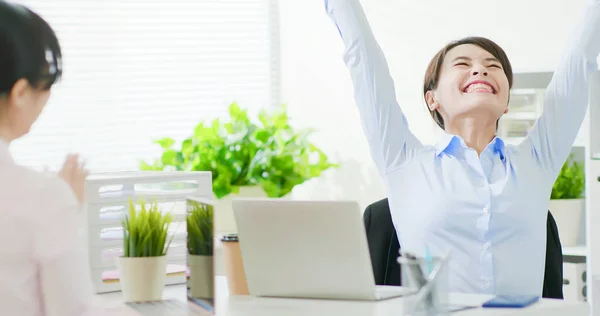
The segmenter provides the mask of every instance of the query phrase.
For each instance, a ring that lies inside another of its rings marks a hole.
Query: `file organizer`
[[[85,213],[87,225],[87,237],[89,241],[89,260],[95,293],[102,293],[120,291],[120,285],[118,281],[118,271],[116,267],[116,257],[122,255],[122,230],[121,221],[123,217],[129,210],[129,200],[139,205],[140,197],[147,203],[155,201],[163,212],[170,212],[174,215],[169,231],[175,234],[167,253],[168,261],[166,284],[184,284],[186,280],[186,227],[185,223],[186,197],[191,196],[213,199],[211,172],[187,172],[138,171],[130,172],[111,173],[90,175],[86,185],[86,198]]]

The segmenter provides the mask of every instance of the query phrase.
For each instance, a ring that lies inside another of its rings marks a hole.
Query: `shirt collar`
[[[436,155],[439,155],[438,156],[442,153],[449,153],[454,149],[457,144],[455,143],[462,141],[461,137],[444,132],[441,137],[438,141],[435,146],[436,150]]]
[[[0,159],[7,159],[12,162],[13,160],[9,150],[9,143],[3,139],[1,137],[0,140]]]
[[[450,154],[456,153],[456,150],[460,148],[465,149],[467,148],[465,141],[459,136],[450,134],[444,132],[442,136],[435,146],[437,156],[443,153]],[[496,136],[494,138],[488,145],[484,151],[485,151],[490,147],[493,153],[498,153],[503,161],[504,160],[505,154],[505,143],[500,137]]]

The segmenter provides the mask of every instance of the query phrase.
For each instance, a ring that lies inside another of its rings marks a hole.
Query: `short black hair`
[[[9,93],[17,81],[22,78],[27,79],[33,87],[48,90],[59,80],[62,74],[62,52],[56,34],[46,21],[37,14],[24,6],[0,0],[0,94]]]

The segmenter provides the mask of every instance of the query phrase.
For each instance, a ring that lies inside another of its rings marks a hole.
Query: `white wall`
[[[362,0],[364,7],[374,32],[387,57],[396,86],[398,100],[408,119],[413,132],[425,143],[435,143],[437,130],[425,108],[420,91],[424,72],[430,58],[448,41],[472,35],[489,37],[503,47],[511,59],[515,71],[532,70],[552,70],[557,63],[571,27],[584,8],[585,0],[564,1],[522,0],[427,0],[415,1],[393,0]],[[319,179],[308,182],[295,190],[294,196],[302,198],[345,199],[358,200],[363,207],[386,195],[370,158],[353,99],[353,92],[349,75],[342,60],[343,46],[336,29],[324,13],[324,0],[280,0],[281,30],[282,101],[289,105],[292,118],[297,126],[314,126],[320,131],[314,139],[336,160],[343,164],[342,168],[328,173]]]

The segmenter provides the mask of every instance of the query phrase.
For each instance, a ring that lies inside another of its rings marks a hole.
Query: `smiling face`
[[[489,41],[483,43],[487,50],[480,46],[479,43],[470,38],[455,43],[445,48],[436,55],[430,64],[426,77],[424,89],[424,95],[430,111],[440,127],[445,128],[446,124],[468,117],[473,117],[495,123],[508,109],[509,92],[512,84],[512,70],[504,52],[491,41],[480,38],[474,38],[480,41]]]

